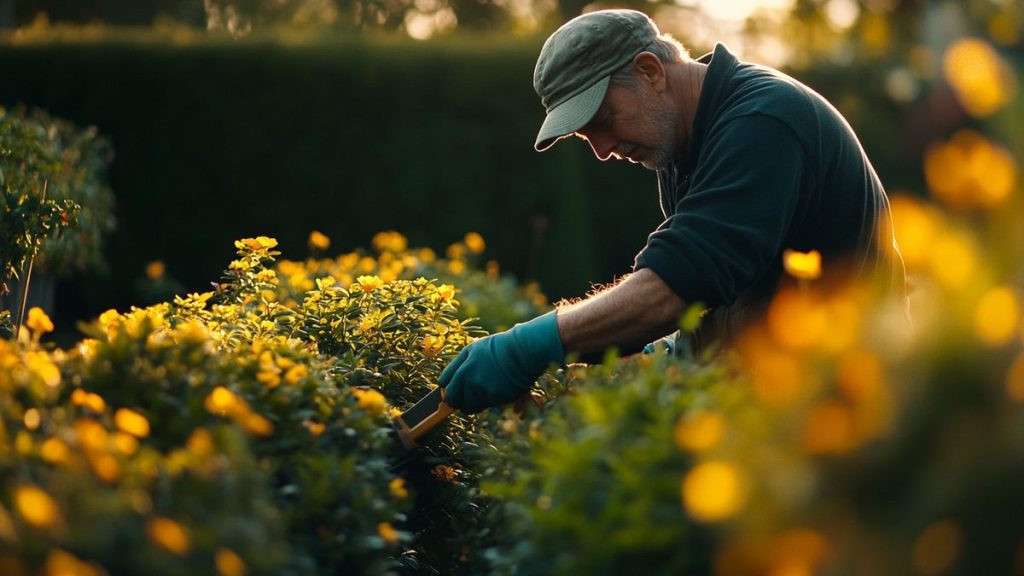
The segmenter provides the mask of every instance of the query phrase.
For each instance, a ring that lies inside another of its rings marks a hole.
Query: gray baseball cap
[[[575,132],[587,124],[600,106],[606,94],[611,74],[630,62],[651,43],[657,39],[659,32],[654,22],[644,13],[632,10],[617,9],[596,11],[579,16],[565,23],[547,39],[538,58],[534,73],[534,88],[547,112],[535,143],[535,150],[542,151],[548,149],[558,140]]]

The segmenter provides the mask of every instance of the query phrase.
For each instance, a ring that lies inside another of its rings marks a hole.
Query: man
[[[808,87],[772,69],[738,61],[722,44],[698,60],[690,59],[680,44],[660,32],[648,16],[632,10],[605,10],[582,15],[561,26],[545,43],[535,67],[534,86],[547,112],[534,147],[540,152],[573,134],[588,141],[598,159],[621,158],[657,171],[661,206],[666,218],[637,257],[633,273],[608,290],[468,345],[440,376],[448,404],[470,413],[520,398],[549,365],[564,363],[566,354],[596,355],[613,346],[629,354],[674,331],[688,304],[701,303],[708,309],[694,344],[725,341],[766,305],[782,277],[784,249],[821,252],[825,269],[844,267],[859,276],[882,277],[901,291],[904,283],[902,262],[892,236],[880,240],[878,223],[890,219],[887,197],[880,182],[851,128],[834,108]]]

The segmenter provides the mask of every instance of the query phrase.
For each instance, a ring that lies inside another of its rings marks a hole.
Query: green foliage
[[[0,116],[3,200],[5,273],[14,278],[22,261],[39,251],[35,265],[58,275],[103,265],[103,237],[113,229],[113,195],[105,180],[105,172],[110,153],[108,141],[98,136],[95,127],[80,129],[68,121],[53,117],[38,109],[28,112],[20,108]]]
[[[26,119],[17,114],[8,114],[0,108],[0,252],[1,256],[0,281],[9,278],[18,278],[24,264],[39,252],[48,238],[65,228],[75,225],[79,206],[57,192],[64,168],[62,150],[54,140],[54,127],[43,122]],[[51,179],[55,191],[50,192]]]

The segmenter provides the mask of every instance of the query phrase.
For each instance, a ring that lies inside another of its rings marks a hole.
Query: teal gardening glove
[[[517,324],[507,331],[493,334],[469,344],[460,353],[442,372],[439,383],[445,390],[445,402],[453,407],[468,413],[480,412],[486,408],[512,402],[528,392],[535,380],[553,363],[561,364],[566,361],[557,326],[556,313],[552,311],[527,322]]]

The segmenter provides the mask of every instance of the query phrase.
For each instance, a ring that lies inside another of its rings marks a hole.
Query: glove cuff
[[[516,325],[513,329],[523,337],[515,339],[525,351],[528,356],[542,363],[541,370],[551,363],[564,364],[565,360],[565,355],[557,323],[556,311],[552,310],[527,322]]]

